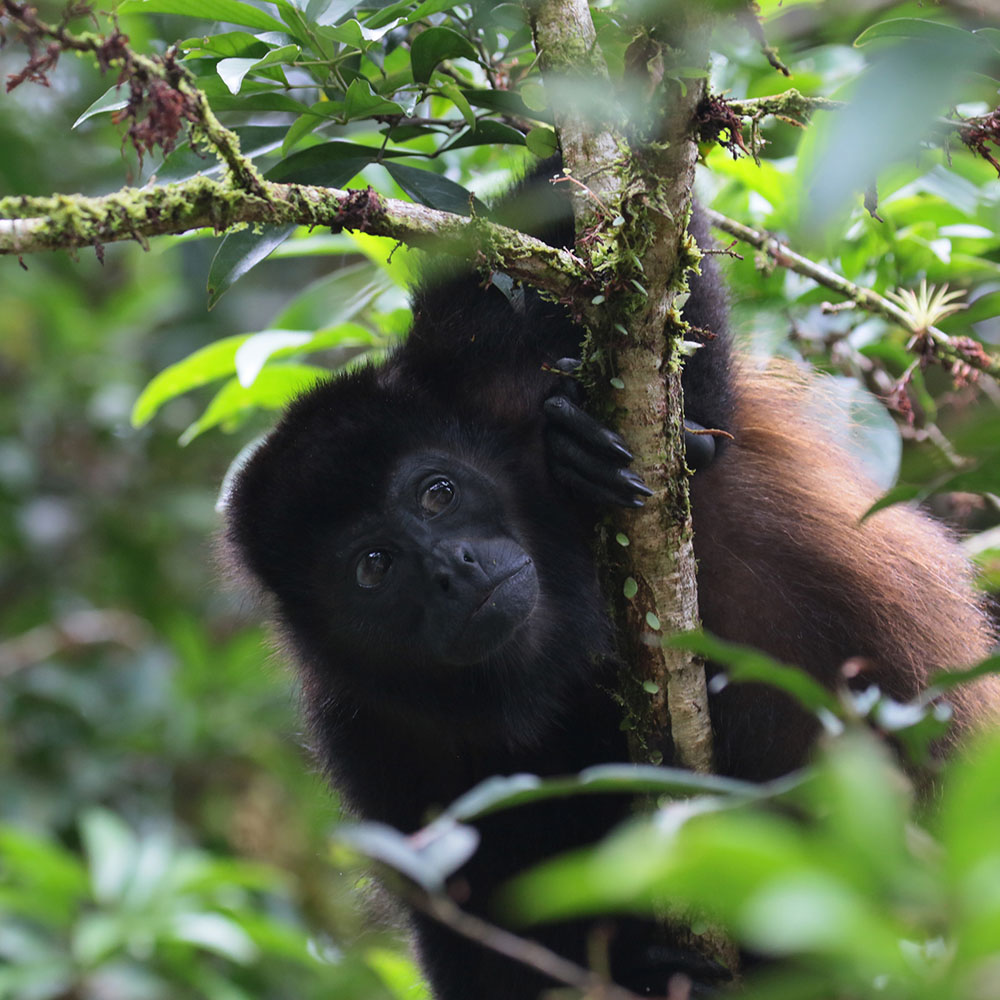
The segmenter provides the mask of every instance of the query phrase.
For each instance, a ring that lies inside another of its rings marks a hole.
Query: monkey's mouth
[[[475,605],[456,634],[444,643],[439,661],[455,666],[478,664],[512,639],[534,610],[540,593],[537,573],[531,558],[527,558],[512,571],[497,581]]]
[[[486,594],[472,613],[469,619],[470,624],[482,613],[486,613],[500,606],[505,605],[520,587],[530,583],[529,576],[535,578],[533,562],[527,557],[523,563],[497,582]],[[537,593],[537,579],[533,586]]]

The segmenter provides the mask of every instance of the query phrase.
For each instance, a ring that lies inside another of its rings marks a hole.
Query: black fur
[[[544,368],[579,353],[580,332],[561,309],[528,289],[513,295],[470,271],[451,269],[415,291],[411,337],[384,365],[338,377],[299,398],[238,477],[228,503],[228,540],[237,560],[274,598],[277,623],[301,670],[312,730],[332,780],[355,813],[410,832],[474,784],[495,773],[567,774],[597,763],[628,759],[613,689],[613,643],[591,551],[595,508],[562,483],[578,476],[609,485],[620,503],[641,496],[614,444],[594,447],[595,429],[553,449],[551,436],[564,430],[546,416],[545,400],[563,396],[563,377]],[[851,606],[831,605],[824,578],[814,582],[808,523],[796,533],[751,495],[758,537],[743,542],[735,519],[706,531],[700,584],[711,592],[701,609],[708,628],[733,639],[748,628],[762,647],[784,654],[790,643],[813,655],[812,620],[831,619],[823,663],[867,650],[877,629]],[[460,874],[466,907],[489,917],[492,892],[507,877],[542,858],[597,839],[626,813],[627,802],[589,798],[521,808],[483,821],[481,847]],[[490,646],[478,662],[464,662],[462,653],[433,654],[422,613],[452,615],[442,602],[467,595],[459,570],[482,573],[479,535],[529,554],[538,585],[520,586],[497,634],[471,636]],[[809,723],[782,696],[724,696],[712,710],[723,773],[767,778],[801,764],[813,734]],[[420,959],[440,1000],[532,1000],[546,983],[539,976],[458,938],[419,915],[411,915]],[[727,333],[725,298],[710,258],[693,282],[684,316],[709,335],[683,371],[686,415],[704,427],[732,429],[738,401]],[[432,552],[456,538],[447,521],[422,520],[407,486],[396,500],[403,469],[430,451],[457,469],[471,468],[489,487],[468,502],[482,528],[470,530],[470,553],[440,576],[423,567]],[[377,548],[382,534],[417,539],[413,580],[390,609],[371,612],[356,588],[354,538]],[[572,217],[566,195],[536,174],[497,214],[556,244],[572,244]],[[613,972],[625,984],[665,991],[670,972],[693,968],[684,954],[673,954],[656,969],[644,968],[644,933],[623,926],[612,942]],[[537,929],[543,942],[578,962],[585,962],[586,927],[571,924]],[[725,566],[741,553],[748,545],[745,603],[734,609]],[[713,498],[695,490],[696,543],[713,515]],[[771,583],[787,571],[781,560],[800,534],[805,548],[794,562],[801,579]],[[714,492],[727,475],[728,453],[698,475]],[[702,244],[708,237],[697,215],[692,228]],[[738,519],[742,500],[727,500]]]

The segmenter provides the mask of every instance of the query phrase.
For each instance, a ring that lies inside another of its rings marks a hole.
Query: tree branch
[[[966,367],[1000,378],[1000,360],[989,356],[979,343],[966,337],[951,337],[934,326],[922,324],[918,318],[887,298],[868,288],[856,284],[826,267],[799,254],[770,234],[750,228],[713,210],[706,210],[706,216],[713,226],[762,251],[781,266],[807,277],[845,297],[855,306],[894,322],[912,335],[911,346],[918,347],[922,356],[932,356],[953,367]]]
[[[0,255],[95,246],[128,239],[144,243],[151,237],[208,227],[218,232],[242,224],[329,226],[334,232],[346,229],[394,238],[407,243],[476,260],[572,302],[588,279],[584,264],[571,253],[484,219],[461,216],[408,202],[384,198],[371,190],[344,190],[308,185],[275,183],[261,180],[258,192],[251,193],[216,179],[198,177],[176,184],[143,189],[127,188],[102,197],[58,195],[47,197],[9,197],[0,199]]]

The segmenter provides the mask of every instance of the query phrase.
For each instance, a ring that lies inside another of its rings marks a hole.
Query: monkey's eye
[[[420,505],[425,513],[432,516],[440,513],[450,506],[454,499],[456,490],[453,484],[446,479],[442,478],[433,481],[424,488],[419,498]]]
[[[363,555],[358,562],[356,570],[356,581],[362,588],[374,588],[383,582],[392,564],[393,559],[389,552],[374,550]]]

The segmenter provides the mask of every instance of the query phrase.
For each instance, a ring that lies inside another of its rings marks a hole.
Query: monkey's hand
[[[544,411],[547,418],[545,433],[550,468],[554,477],[576,495],[594,504],[639,507],[643,505],[643,498],[653,495],[639,475],[627,468],[634,458],[622,438],[586,413],[573,398],[581,395],[575,382],[568,376],[561,380],[560,391],[544,400]],[[552,366],[556,371],[570,373],[580,364],[573,359],[564,359]]]

